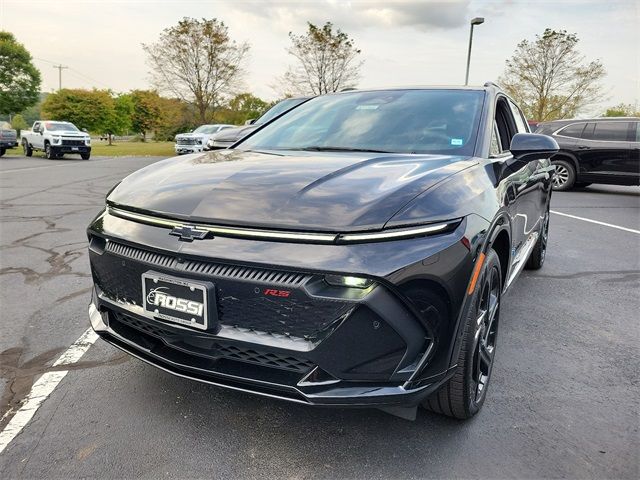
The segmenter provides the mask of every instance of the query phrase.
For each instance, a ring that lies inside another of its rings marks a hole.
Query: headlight
[[[61,137],[53,137],[52,139],[52,143],[57,144],[59,144],[61,141]]]
[[[334,286],[349,287],[356,288],[365,289],[372,285],[373,281],[369,279],[365,278],[349,276],[325,275],[325,281],[329,284]]]
[[[198,139],[196,140],[197,144],[201,145],[202,143],[202,139]]]
[[[90,145],[91,144],[91,140],[89,136],[88,138],[85,138],[85,143],[86,145]]]

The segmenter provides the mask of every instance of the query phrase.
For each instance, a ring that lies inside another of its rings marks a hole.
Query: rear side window
[[[584,138],[602,141],[625,141],[629,140],[630,122],[594,122],[594,129],[587,128],[585,132]]]
[[[578,124],[571,124],[557,132],[557,136],[558,135],[575,138],[581,138],[586,125],[585,123],[580,123]]]
[[[509,106],[511,110],[517,127],[518,133],[528,133],[529,131],[528,127],[522,114],[520,110],[513,102],[509,101]]]

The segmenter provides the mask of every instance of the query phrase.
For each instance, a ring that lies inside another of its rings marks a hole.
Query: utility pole
[[[63,89],[62,88],[62,71],[63,69],[67,69],[69,68],[68,66],[64,66],[62,64],[56,65],[55,65],[52,67],[58,69],[59,75],[59,90]]]

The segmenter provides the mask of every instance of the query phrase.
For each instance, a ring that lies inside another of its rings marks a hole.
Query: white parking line
[[[608,227],[636,234],[640,234],[640,231],[616,225],[598,221],[586,218],[551,210],[551,213],[575,219]]]
[[[32,418],[41,405],[66,375],[68,370],[46,372],[33,385],[30,392],[22,405],[6,426],[0,433],[0,454],[9,444],[22,430]],[[90,327],[57,359],[53,366],[67,365],[76,363],[96,340],[98,337]]]

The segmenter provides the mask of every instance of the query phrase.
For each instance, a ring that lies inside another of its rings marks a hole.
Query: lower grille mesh
[[[290,355],[271,352],[264,352],[254,349],[247,348],[215,341],[216,342],[208,342],[207,355],[213,358],[222,358],[274,368],[302,373],[310,370],[315,365],[308,360],[295,357]],[[112,312],[110,325],[114,330],[118,331],[118,324],[122,324],[152,336],[163,339],[168,345],[172,345],[172,338],[182,337],[181,350],[188,349],[188,333],[177,333],[161,325],[157,325],[120,313]],[[202,348],[194,347],[194,354],[203,355]],[[126,337],[126,332],[118,332],[122,334]]]

